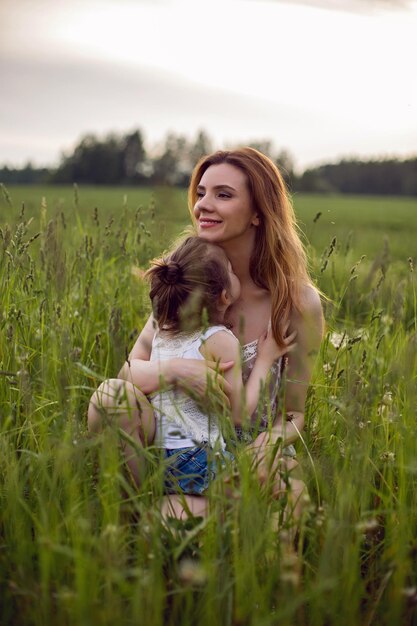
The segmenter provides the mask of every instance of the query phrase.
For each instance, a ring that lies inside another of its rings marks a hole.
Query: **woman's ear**
[[[259,226],[260,222],[260,218],[258,213],[255,213],[252,219],[252,220],[251,224],[255,226]]]

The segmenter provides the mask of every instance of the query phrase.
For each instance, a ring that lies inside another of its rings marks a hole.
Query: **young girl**
[[[270,331],[259,338],[257,358],[244,388],[242,380],[239,340],[224,324],[226,311],[240,296],[240,284],[224,251],[218,246],[197,237],[189,237],[168,257],[154,262],[148,273],[155,329],[147,358],[162,363],[174,359],[194,359],[235,364],[223,374],[229,386],[230,412],[234,426],[241,426],[245,416],[251,416],[256,410],[261,388],[273,363],[285,353],[293,350],[295,333],[285,338],[283,346],[279,348]],[[103,415],[118,419],[118,425],[140,445],[153,444],[163,449],[167,464],[165,487],[167,493],[182,493],[191,496],[202,495],[217,472],[214,458],[221,461],[227,454],[222,428],[218,418],[219,411],[214,412],[209,409],[209,393],[198,401],[177,384],[171,384],[161,376],[159,389],[148,397],[130,382],[117,379],[105,381],[91,399],[88,416],[90,431],[100,430]],[[124,451],[127,463],[135,480],[140,481],[140,462],[136,450],[125,444]]]

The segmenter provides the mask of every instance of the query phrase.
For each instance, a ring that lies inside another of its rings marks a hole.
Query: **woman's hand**
[[[198,402],[205,403],[209,395],[221,407],[230,405],[229,396],[231,392],[231,384],[223,377],[222,373],[232,368],[235,361],[222,362],[218,363],[216,361],[193,359],[174,358],[167,361],[160,361],[161,370],[161,374],[168,384],[175,384],[192,397]]]
[[[274,338],[272,333],[272,329],[270,327],[258,340],[257,353],[257,357],[272,364],[275,361],[282,356],[291,352],[297,347],[295,340],[297,336],[297,330],[287,335],[289,327],[289,322],[287,322],[284,331],[284,346],[279,347]]]

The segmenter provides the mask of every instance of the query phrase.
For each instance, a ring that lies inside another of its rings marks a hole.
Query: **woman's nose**
[[[200,197],[197,201],[195,205],[195,211],[212,211],[213,209],[211,201],[207,193],[204,196]]]

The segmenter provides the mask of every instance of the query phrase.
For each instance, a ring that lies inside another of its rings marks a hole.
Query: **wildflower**
[[[356,524],[356,529],[361,533],[372,533],[379,529],[379,524],[377,519],[376,518],[372,518],[370,519],[361,521]]]
[[[342,333],[334,332],[330,334],[329,340],[332,345],[338,350],[342,347],[346,346],[348,339],[346,332]]]
[[[409,605],[414,607],[417,603],[417,587],[407,587],[403,589],[402,590],[402,594],[406,599]]]
[[[119,530],[117,525],[111,524],[107,524],[105,528],[103,529],[102,534],[103,537],[109,537],[111,538],[116,536]]]
[[[382,315],[380,319],[381,319],[382,324],[388,329],[392,326],[393,322],[393,318],[390,315],[386,314],[384,315]]]
[[[202,565],[198,561],[190,559],[185,559],[180,562],[179,567],[179,577],[182,582],[186,585],[196,585],[200,586],[205,584],[207,580],[207,574]]]
[[[385,451],[380,455],[380,459],[384,462],[390,463],[394,462],[396,458],[395,453],[394,453],[390,451]]]
[[[78,361],[81,357],[82,351],[81,347],[75,346],[71,352],[70,355],[71,360],[76,361]]]
[[[361,328],[357,329],[357,334],[355,338],[358,340],[367,340],[369,337],[369,333],[368,329],[364,328]]]
[[[392,413],[391,408],[393,404],[393,396],[392,392],[387,390],[384,393],[382,398],[377,407],[377,412],[378,416],[382,417],[389,420],[389,421],[393,421],[392,417],[393,417]]]
[[[388,391],[386,391],[383,396],[382,399],[381,403],[385,406],[390,406],[394,403],[393,402],[392,392]]]

